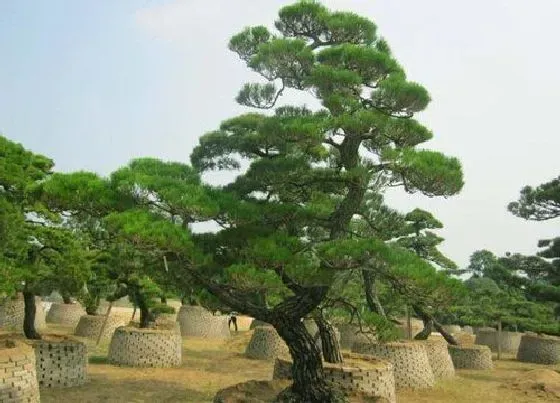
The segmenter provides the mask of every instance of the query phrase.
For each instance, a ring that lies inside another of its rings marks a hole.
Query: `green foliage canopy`
[[[41,155],[35,154],[5,137],[0,136],[0,271],[0,289],[9,293],[22,289],[23,283],[27,291],[36,293],[49,291],[53,289],[67,290],[74,294],[78,293],[89,270],[89,261],[81,242],[71,231],[63,227],[60,215],[48,209],[42,201],[42,185],[52,176],[53,161]]]
[[[530,220],[543,221],[560,217],[560,176],[550,181],[535,187],[525,186],[522,190],[518,201],[512,202],[508,205],[508,209],[516,216]]]

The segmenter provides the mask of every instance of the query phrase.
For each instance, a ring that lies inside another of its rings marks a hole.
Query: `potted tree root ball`
[[[153,298],[162,291],[146,277],[133,276],[121,280],[121,287],[113,299],[118,299],[127,294],[140,311],[140,320],[138,325],[132,324],[116,328],[113,334],[109,348],[108,359],[110,363],[121,366],[142,367],[153,367],[162,368],[179,366],[182,361],[182,339],[176,322],[162,321],[157,321],[157,314],[173,312],[173,308],[163,304],[156,304]]]

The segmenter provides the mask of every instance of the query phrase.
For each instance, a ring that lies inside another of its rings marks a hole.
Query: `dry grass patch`
[[[446,402],[461,403],[483,402],[488,403],[524,403],[547,402],[559,402],[559,398],[549,391],[527,386],[537,384],[531,381],[531,371],[537,369],[560,370],[560,365],[554,366],[521,363],[511,358],[507,358],[500,361],[494,361],[495,369],[483,371],[477,370],[456,370],[457,377],[448,380],[437,382],[434,388],[420,391],[402,391],[397,394],[399,403],[442,403]],[[525,378],[528,382],[522,382]]]
[[[217,391],[225,387],[252,379],[267,380],[272,378],[273,362],[250,360],[243,356],[244,347],[242,342],[196,338],[183,339],[183,364],[178,368],[135,368],[117,367],[105,363],[108,347],[107,343],[97,346],[91,340],[83,339],[88,344],[90,363],[88,372],[90,381],[85,386],[68,390],[46,390],[41,392],[42,403],[59,403],[62,398],[68,402],[115,402],[211,402]],[[243,340],[247,337],[241,333],[233,338]]]
[[[46,389],[41,391],[42,403],[81,403],[170,402],[211,402],[218,390],[249,380],[268,380],[272,378],[273,362],[247,359],[243,354],[250,339],[250,332],[240,332],[229,340],[216,340],[197,338],[187,338],[183,340],[183,364],[178,368],[155,369],[147,368],[123,368],[105,364],[108,343],[97,346],[93,340],[81,339],[87,343],[90,357],[89,372],[89,381],[85,386],[69,389]],[[459,370],[456,377],[450,380],[437,382],[433,389],[418,391],[401,391],[397,393],[398,403],[470,403],[474,402],[497,403],[512,403],[559,402],[559,398],[554,395],[555,388],[548,384],[543,386],[543,379],[548,380],[551,374],[544,378],[528,371],[537,369],[560,370],[560,365],[550,366],[517,362],[510,355],[504,360],[495,362],[497,369],[490,371]],[[47,333],[62,334],[68,331],[63,328],[49,326]]]

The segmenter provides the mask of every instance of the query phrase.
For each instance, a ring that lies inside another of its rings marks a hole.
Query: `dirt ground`
[[[140,369],[115,367],[106,363],[107,344],[95,346],[93,342],[88,342],[90,358],[88,383],[83,387],[68,389],[41,389],[41,399],[42,403],[155,402],[211,402],[218,389],[249,380],[271,380],[273,363],[243,358],[243,353],[249,334],[241,332],[229,341],[218,341],[194,338],[188,338],[183,340],[183,363],[181,367],[172,369]],[[465,403],[515,403],[560,402],[560,373],[560,365],[548,366],[518,363],[511,356],[499,361],[495,361],[496,367],[493,371],[479,371],[459,370],[454,379],[437,383],[433,389],[422,391],[401,391],[397,393],[399,403],[437,403],[442,402]],[[59,327],[49,329],[54,333],[67,333],[68,329]],[[550,371],[531,371],[536,369],[546,369]]]

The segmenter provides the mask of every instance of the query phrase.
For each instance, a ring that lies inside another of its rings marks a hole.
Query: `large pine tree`
[[[267,241],[257,241],[262,268],[274,271],[293,294],[270,310],[252,309],[248,312],[273,324],[288,344],[294,360],[294,383],[292,391],[302,402],[332,401],[332,393],[324,382],[320,356],[300,321],[301,316],[308,314],[318,306],[341,271],[364,264],[383,244],[375,240],[350,240],[349,225],[354,215],[359,212],[366,193],[381,181],[388,185],[401,185],[409,192],[420,191],[428,195],[452,195],[460,190],[463,183],[459,161],[436,152],[417,148],[433,134],[412,117],[428,105],[430,97],[421,85],[407,80],[404,70],[393,57],[386,41],[379,37],[374,22],[353,13],[331,11],[314,1],[303,1],[281,9],[273,33],[263,26],[250,27],[231,38],[230,47],[254,71],[264,78],[265,82],[246,84],[237,97],[239,103],[249,107],[274,110],[274,115],[251,112],[223,122],[219,129],[202,137],[191,158],[193,165],[202,171],[210,169],[230,170],[241,167],[241,158],[249,162],[249,168],[226,188],[258,212],[252,220],[231,223],[237,231],[246,226],[274,226],[274,233],[266,234]],[[323,106],[314,112],[301,106],[275,107],[277,100],[288,90],[312,93]],[[286,261],[282,254],[298,252],[317,259],[314,265]],[[309,246],[304,241],[308,231],[323,236],[323,241]],[[230,301],[241,308],[245,305]]]
[[[184,278],[197,283],[230,308],[272,324],[287,344],[293,359],[293,384],[278,399],[302,402],[332,402],[338,400],[337,391],[325,380],[320,352],[301,319],[314,312],[345,272],[380,262],[397,278],[426,270],[426,263],[400,247],[392,247],[377,237],[356,238],[351,236],[351,220],[362,211],[368,193],[380,191],[380,186],[402,186],[408,192],[418,191],[430,196],[448,196],[458,193],[464,184],[459,160],[417,147],[432,138],[432,133],[413,117],[428,105],[430,97],[422,86],[409,80],[370,20],[349,12],[332,12],[315,1],[302,1],[281,9],[273,33],[263,26],[251,27],[232,37],[229,46],[265,82],[246,84],[237,97],[239,103],[249,107],[272,110],[266,113],[250,112],[223,122],[218,129],[203,136],[191,156],[192,166],[149,159],[135,160],[110,176],[111,187],[134,201],[134,208],[126,207],[104,216],[101,222],[114,233],[141,248],[165,256],[171,267],[182,268]],[[234,181],[223,188],[213,188],[202,183],[199,174],[211,169],[238,170],[244,161],[249,165]],[[287,90],[311,92],[322,106],[317,111],[300,106],[275,106]],[[212,220],[221,227],[217,233],[196,234],[191,231],[192,224]]]

